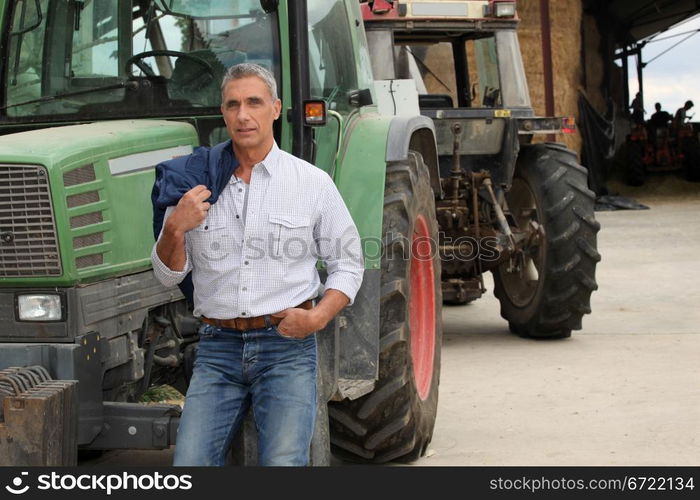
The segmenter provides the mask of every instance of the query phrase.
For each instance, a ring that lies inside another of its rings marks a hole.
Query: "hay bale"
[[[605,98],[602,91],[603,85],[605,66],[604,60],[602,56],[603,45],[603,41],[595,18],[589,14],[585,14],[583,18],[583,48],[585,71],[585,78],[584,85],[587,96],[597,111],[602,114],[605,112],[606,108]]]
[[[575,116],[578,120],[578,93],[581,87],[582,76],[581,61],[581,27],[583,12],[581,0],[551,0],[550,5],[550,14],[555,111],[555,116]],[[519,36],[531,97],[536,114],[545,116],[544,66],[542,52],[542,36],[539,0],[522,0],[517,4],[521,21]],[[580,154],[582,143],[579,132],[571,135],[562,135],[556,138]]]

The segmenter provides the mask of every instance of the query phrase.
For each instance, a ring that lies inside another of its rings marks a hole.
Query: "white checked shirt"
[[[151,255],[155,275],[162,284],[168,287],[178,285],[191,270],[194,287],[194,315],[218,319],[243,318],[275,313],[322,294],[323,288],[316,267],[318,258],[326,264],[328,274],[325,287],[341,291],[353,301],[361,285],[364,267],[359,234],[343,200],[331,178],[322,170],[281,150],[275,143],[264,160],[254,166],[248,188],[247,211],[243,214],[246,191],[244,182],[233,175],[215,204],[211,205],[206,221],[185,234],[186,263],[182,272],[170,270],[159,258],[154,247]],[[165,216],[165,221],[175,208],[168,207]]]

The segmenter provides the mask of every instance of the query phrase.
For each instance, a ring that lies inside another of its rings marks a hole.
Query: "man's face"
[[[221,110],[227,129],[228,133],[236,147],[245,150],[271,145],[273,138],[273,123],[279,116],[281,108],[281,103],[279,99],[273,100],[268,87],[260,78],[253,76],[237,79],[229,82],[224,89]]]

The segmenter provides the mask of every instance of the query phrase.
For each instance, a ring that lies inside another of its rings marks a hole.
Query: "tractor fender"
[[[415,116],[399,116],[392,119],[387,140],[386,163],[407,161],[409,150],[416,151],[422,155],[430,173],[431,186],[436,197],[442,198],[442,189],[440,181],[439,167],[435,131],[434,123],[430,118],[420,115]]]
[[[362,111],[353,116],[345,129],[340,152],[333,179],[356,225],[363,242],[365,270],[362,286],[353,305],[343,312],[345,334],[339,335],[340,357],[337,368],[337,389],[342,397],[356,398],[372,390],[378,375],[379,357],[379,307],[381,295],[381,251],[383,215],[387,165],[408,160],[409,149],[421,153],[430,171],[432,188],[436,193],[440,193],[436,143],[433,121],[425,117],[398,117],[380,114],[370,111]]]
[[[355,116],[353,120],[349,121],[345,130],[342,146],[333,179],[351,214],[363,241],[379,241],[382,236],[382,222],[385,178],[387,162],[386,157],[388,135],[393,117],[370,113],[364,113]],[[379,269],[381,262],[380,251],[365,251],[365,269]]]

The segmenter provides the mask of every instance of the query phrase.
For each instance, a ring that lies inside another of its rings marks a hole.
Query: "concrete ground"
[[[491,294],[470,305],[443,309],[444,331],[439,409],[433,440],[427,455],[415,465],[700,465],[700,270],[700,185],[687,183],[672,175],[653,177],[647,187],[635,189],[611,183],[611,191],[619,190],[651,207],[648,211],[597,212],[602,227],[598,245],[603,258],[596,272],[600,289],[592,297],[593,314],[584,319],[584,329],[563,341],[533,341],[511,336],[499,314],[498,302]],[[83,464],[169,466],[173,450],[157,452],[112,452]]]
[[[652,178],[647,187],[635,189],[613,184],[611,191],[617,189],[651,207],[648,211],[597,212],[597,218],[602,225],[598,245],[603,258],[596,271],[599,290],[592,296],[592,314],[584,319],[583,330],[564,341],[531,341],[512,336],[499,316],[499,303],[491,296],[467,306],[444,309],[444,336],[439,411],[429,455],[418,462],[423,465],[700,465],[700,223],[700,185],[687,183],[672,175]]]

